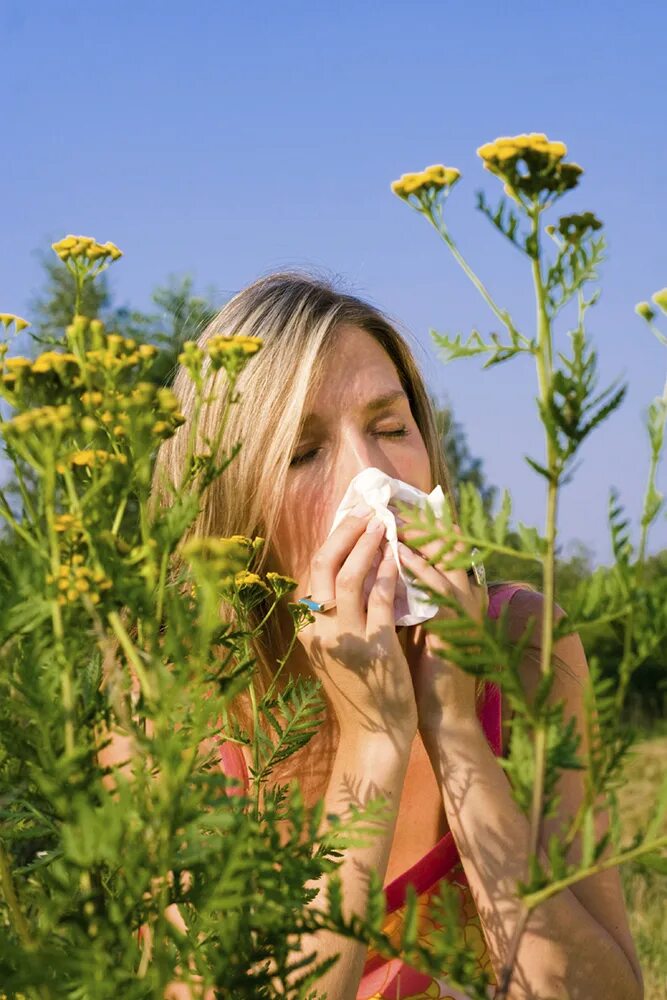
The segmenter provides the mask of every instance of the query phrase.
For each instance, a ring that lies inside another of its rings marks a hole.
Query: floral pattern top
[[[458,890],[460,903],[460,920],[466,942],[476,954],[480,971],[486,971],[492,984],[495,980],[480,921],[452,834],[449,830],[423,857],[385,887],[386,913],[382,931],[398,945],[401,939],[407,886],[412,883],[417,893],[418,925],[418,942],[428,947],[429,939],[438,928],[429,911],[429,899],[436,894],[441,880],[445,879]],[[436,979],[420,972],[398,959],[388,959],[369,948],[355,1000],[467,1000],[465,995],[451,987],[443,976]],[[487,683],[478,708],[478,715],[490,746],[496,756],[502,755],[501,694],[499,686]],[[245,760],[234,744],[226,743],[220,747],[221,764],[227,773],[238,777],[246,788],[248,777]],[[493,588],[489,596],[488,616],[496,618],[504,605],[522,585],[509,584]],[[489,995],[493,997],[495,990],[491,985]],[[241,795],[241,789],[231,791]]]

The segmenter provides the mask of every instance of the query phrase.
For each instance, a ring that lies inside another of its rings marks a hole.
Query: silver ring
[[[466,571],[468,576],[475,581],[478,586],[484,586],[486,583],[486,574],[484,564],[480,561],[476,561],[476,558],[479,554],[479,549],[475,547],[471,552],[471,568]]]
[[[312,598],[312,595],[308,595],[300,600],[296,603],[302,604],[313,612],[323,613],[336,607],[336,600],[332,599],[322,602],[317,601]]]

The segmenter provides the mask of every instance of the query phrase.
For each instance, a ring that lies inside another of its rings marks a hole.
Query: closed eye
[[[315,448],[299,456],[294,456],[290,463],[290,467],[298,466],[309,463],[321,449]],[[408,428],[404,426],[392,431],[380,431],[374,433],[379,437],[398,438],[406,437],[409,433]]]

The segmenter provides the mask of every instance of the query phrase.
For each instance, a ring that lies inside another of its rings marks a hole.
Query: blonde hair
[[[357,326],[375,338],[393,362],[428,453],[433,489],[438,483],[449,498],[456,518],[455,503],[430,397],[407,340],[380,310],[349,293],[337,290],[331,281],[300,271],[284,271],[263,276],[232,297],[199,336],[198,345],[204,347],[211,336],[218,334],[240,334],[262,338],[263,348],[248,362],[237,381],[238,401],[232,404],[220,451],[227,454],[239,440],[242,448],[224,472],[208,487],[199,514],[189,533],[203,536],[258,535],[267,540],[254,567],[259,573],[275,568],[273,538],[285,488],[290,459],[297,444],[307,397],[320,378],[335,347],[337,330],[344,324]],[[173,386],[186,420],[174,437],[163,443],[157,456],[153,484],[155,502],[166,506],[183,477],[189,436],[193,430],[200,443],[213,436],[220,423],[226,395],[222,378],[209,386],[217,390],[203,411],[197,429],[191,427],[196,392],[186,369],[179,368]],[[257,663],[255,686],[260,696],[274,676],[277,658],[286,650],[294,628],[288,610],[279,606],[264,627],[263,635],[251,644]],[[268,606],[261,603],[249,614],[251,628],[263,619]],[[235,621],[232,607],[221,608],[225,620]],[[239,705],[238,714],[247,721],[247,711]]]

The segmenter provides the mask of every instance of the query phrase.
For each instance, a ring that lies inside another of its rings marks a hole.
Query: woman
[[[243,441],[239,454],[209,491],[195,533],[260,535],[266,539],[259,570],[275,569],[298,580],[297,596],[336,601],[302,632],[284,673],[320,677],[328,703],[327,721],[309,745],[287,762],[310,802],[324,796],[327,812],[345,812],[351,792],[363,799],[380,792],[396,804],[394,819],[369,848],[347,850],[340,871],[347,910],[364,912],[364,872],[375,868],[388,891],[388,931],[397,929],[407,881],[415,883],[428,925],[427,897],[443,877],[460,886],[462,914],[471,937],[477,927],[480,963],[499,977],[520,909],[514,886],[526,874],[528,822],[511,798],[509,782],[495,755],[508,752],[510,710],[490,687],[479,704],[474,679],[438,656],[434,637],[419,627],[395,628],[392,603],[398,574],[380,530],[365,516],[349,516],[328,536],[334,514],[352,477],[371,465],[428,493],[438,483],[452,496],[428,395],[407,341],[376,308],[301,273],[277,273],[258,280],[232,298],[200,338],[200,346],[215,332],[261,336],[264,346],[242,372],[222,448]],[[629,930],[617,870],[594,875],[547,901],[530,918],[518,951],[510,997],[641,998],[641,973]],[[436,982],[397,962],[386,962],[357,943],[323,932],[301,946],[324,955],[340,951],[340,960],[317,986],[334,999],[460,997],[442,978]],[[538,683],[542,596],[525,586],[476,587],[464,570],[444,572],[426,562],[433,548],[413,545],[402,548],[403,565],[419,580],[457,599],[477,620],[509,599],[513,634],[518,639],[530,614],[537,617],[533,639],[521,668],[528,693]],[[587,668],[579,636],[569,635],[556,643],[557,678],[551,698],[562,700],[583,734],[582,688]],[[292,626],[287,610],[281,608],[256,649],[260,685],[269,683]],[[557,815],[545,821],[541,846],[576,813],[584,789],[581,774],[571,770],[562,777]],[[189,421],[160,449],[155,483],[181,480]],[[174,387],[187,418],[193,411],[193,391],[186,373],[179,370]],[[203,438],[219,425],[222,396],[208,407],[197,431]],[[245,775],[244,761],[228,743],[220,756],[227,770]],[[362,588],[369,574],[375,579],[366,604]]]

